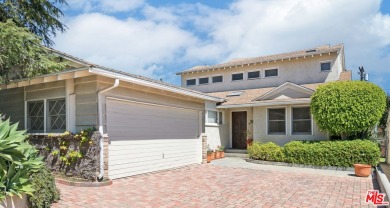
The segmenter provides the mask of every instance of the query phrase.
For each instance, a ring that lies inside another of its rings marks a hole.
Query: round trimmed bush
[[[320,129],[338,135],[345,136],[351,133],[362,132],[377,124],[385,110],[386,102],[386,93],[378,86],[370,82],[356,81],[339,81],[337,82],[333,82],[320,86],[312,96],[311,99],[311,112],[313,117]]]

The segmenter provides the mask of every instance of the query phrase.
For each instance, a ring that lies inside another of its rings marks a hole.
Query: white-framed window
[[[260,70],[256,71],[249,71],[247,75],[248,79],[259,79],[260,77]]]
[[[274,77],[278,76],[278,68],[273,68],[275,69],[268,69],[264,70],[264,77]]]
[[[331,61],[322,61],[324,62],[320,62],[320,68],[322,72],[331,71]]]
[[[223,123],[223,112],[214,110],[207,110],[206,113],[206,124],[217,125],[222,125]]]
[[[285,135],[286,133],[286,108],[268,108],[267,111],[267,119],[268,117],[267,125],[268,129],[267,130],[270,135],[274,134],[281,135]]]
[[[61,133],[66,131],[66,98],[58,98],[56,99],[49,99],[29,101],[26,102],[27,106],[27,128],[29,133]]]
[[[203,77],[198,79],[198,84],[201,85],[205,84],[209,84],[209,77]]]
[[[196,85],[196,79],[187,79],[186,82],[186,86],[192,86]]]
[[[212,83],[222,83],[223,81],[223,76],[221,75],[217,76],[213,76],[212,79]]]
[[[239,81],[244,79],[244,73],[235,73],[233,74],[232,75],[231,80],[234,81]]]
[[[308,134],[312,134],[312,120],[310,112],[310,107],[305,106],[303,107],[292,107],[292,134],[301,134],[305,135]]]

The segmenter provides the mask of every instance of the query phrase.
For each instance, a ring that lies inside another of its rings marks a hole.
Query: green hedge
[[[377,144],[368,140],[352,140],[350,141],[294,141],[287,143],[284,147],[280,147],[271,142],[267,143],[262,143],[256,142],[248,148],[248,151],[250,158],[263,160],[284,162],[320,166],[327,166],[350,167],[357,163],[368,164],[375,166],[378,164],[380,156],[380,150]]]

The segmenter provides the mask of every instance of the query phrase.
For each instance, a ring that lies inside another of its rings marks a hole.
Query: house
[[[29,134],[48,134],[61,133],[68,131],[75,133],[91,127],[99,130],[102,136],[100,143],[100,177],[104,175],[112,179],[200,162],[205,151],[205,144],[202,139],[205,128],[203,120],[207,103],[215,106],[217,102],[223,102],[223,99],[197,91],[176,86],[144,77],[123,72],[96,65],[53,49],[52,52],[67,61],[69,66],[66,70],[29,79],[14,81],[6,85],[0,85],[0,111],[14,122],[19,122],[19,128],[27,129]]]
[[[351,80],[351,72],[346,70],[343,44],[333,46],[327,45],[305,50],[260,57],[236,59],[224,63],[213,65],[197,66],[178,73],[181,77],[181,86],[189,89],[207,93],[209,95],[223,98],[226,100],[216,105],[212,102],[206,102],[206,118],[205,131],[208,136],[208,143],[214,150],[218,145],[223,145],[228,148],[241,149],[246,149],[247,145],[246,138],[252,138],[256,141],[267,142],[271,141],[281,145],[293,140],[326,140],[329,136],[322,132],[313,120],[309,108],[311,95],[323,83],[341,80]]]

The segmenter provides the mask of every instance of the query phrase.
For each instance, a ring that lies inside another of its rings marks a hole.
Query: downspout
[[[103,138],[108,135],[106,135],[104,134],[103,125],[103,117],[102,98],[102,94],[119,86],[119,79],[115,79],[113,86],[108,87],[99,91],[98,92],[98,116],[99,124],[100,142],[99,140],[100,148],[100,172],[98,176],[98,178],[99,180],[103,178],[104,174],[104,145]]]

